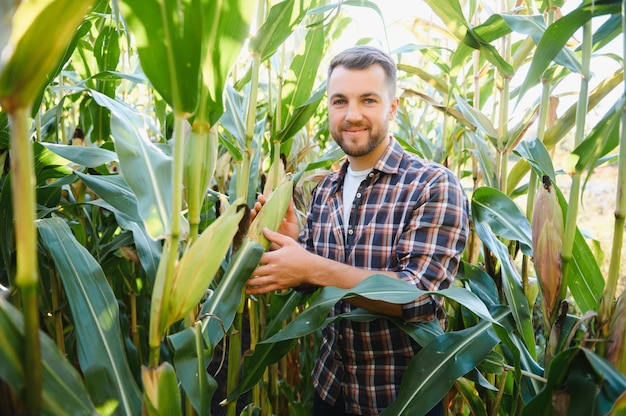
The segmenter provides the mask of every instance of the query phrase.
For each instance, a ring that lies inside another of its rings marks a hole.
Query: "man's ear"
[[[399,104],[399,99],[398,97],[394,97],[391,102],[390,108],[389,119],[390,121],[394,120],[397,113],[397,111]]]

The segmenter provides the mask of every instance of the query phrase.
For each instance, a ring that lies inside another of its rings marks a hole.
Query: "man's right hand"
[[[300,230],[299,222],[297,218],[293,198],[290,202],[284,217],[277,231],[279,233],[292,238],[297,241]],[[260,194],[250,212],[250,221],[252,222],[258,213],[259,213],[266,201],[266,197],[264,195]],[[275,248],[273,243],[269,250],[277,249]]]

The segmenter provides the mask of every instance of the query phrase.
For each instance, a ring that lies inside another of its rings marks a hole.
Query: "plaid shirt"
[[[464,249],[468,231],[468,201],[456,177],[447,169],[439,164],[428,162],[408,153],[392,138],[391,143],[366,179],[359,185],[350,216],[347,235],[344,231],[342,186],[347,167],[347,161],[338,172],[332,173],[319,183],[313,192],[305,226],[300,236],[300,243],[308,250],[326,258],[357,267],[374,271],[394,271],[402,279],[421,289],[432,291],[448,287],[458,267],[460,255]],[[395,400],[403,374],[410,361],[420,347],[407,335],[386,319],[381,318],[370,322],[344,320],[328,325],[324,330],[321,351],[312,375],[315,388],[322,399],[333,404],[343,389],[346,412],[364,415],[376,415]],[[440,297],[426,296],[403,306],[404,321],[427,321],[443,317]],[[340,300],[333,308],[331,315],[346,313],[354,308],[348,303]]]

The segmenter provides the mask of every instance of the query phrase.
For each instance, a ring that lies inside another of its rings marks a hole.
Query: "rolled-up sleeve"
[[[441,169],[428,180],[419,190],[420,195],[411,216],[400,237],[396,252],[398,264],[396,271],[399,277],[420,289],[428,291],[435,291],[449,287],[457,271],[461,255],[465,247],[468,236],[469,222],[468,202],[463,189],[457,178],[449,171]],[[439,318],[442,305],[442,297],[426,295],[411,303],[403,305],[403,317],[405,321],[427,321]]]

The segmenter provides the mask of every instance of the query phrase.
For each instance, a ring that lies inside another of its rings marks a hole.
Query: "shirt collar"
[[[375,171],[391,174],[397,173],[401,162],[404,151],[400,144],[395,140],[393,136],[390,136],[390,141],[384,152],[374,166],[372,171],[377,172]],[[337,174],[336,179],[342,183],[345,176],[349,162],[346,158]]]

